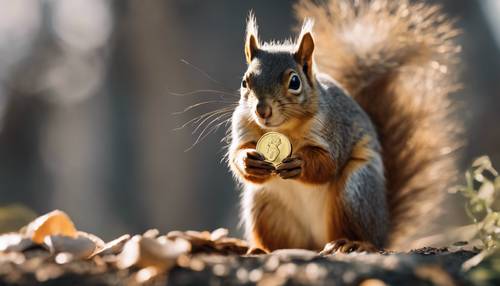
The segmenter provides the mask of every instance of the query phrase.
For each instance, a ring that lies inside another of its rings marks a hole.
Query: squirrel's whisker
[[[200,127],[206,122],[215,116],[222,115],[226,114],[231,112],[233,110],[230,108],[226,109],[222,109],[211,112],[210,111],[210,115],[207,116],[200,122],[195,121],[195,125],[196,123],[197,125],[193,131],[192,134],[195,134]]]
[[[205,133],[205,132],[210,125],[208,125],[202,130],[197,138],[193,144],[188,148],[184,151],[186,152],[192,149],[193,148],[200,142],[209,135],[214,132],[223,124],[227,123],[225,119],[224,121],[220,122],[217,124],[213,126]],[[220,116],[218,118],[219,120],[224,114]]]
[[[240,96],[235,93],[232,93],[218,90],[208,89],[198,89],[200,90],[196,90],[188,92],[181,93],[175,92],[169,92],[170,95],[181,97],[184,96],[195,95],[199,94],[206,93],[210,94],[211,92],[212,94],[229,95],[234,97],[238,97]]]
[[[212,111],[202,114],[191,119],[182,125],[172,130],[176,131],[180,130],[192,123],[195,124],[196,124],[202,120],[206,117],[218,112],[224,111],[227,112],[232,111],[234,108],[234,106],[229,106],[222,108]]]
[[[197,107],[207,105],[207,104],[218,103],[230,104],[236,106],[237,106],[237,102],[228,101],[210,100],[208,101],[207,101],[196,103],[187,107],[183,110],[172,113],[172,115],[179,115],[189,111]]]
[[[192,134],[195,134],[200,128],[203,124],[215,116],[217,116],[217,117],[209,122],[208,122],[207,126],[209,126],[213,123],[220,119],[222,115],[223,116],[230,112],[229,111],[227,112],[223,112],[215,113],[208,117],[207,117],[199,124],[197,126],[193,131]]]
[[[216,80],[212,77],[206,72],[200,68],[191,63],[184,59],[181,59],[180,61],[185,64],[189,66],[197,71],[203,75],[208,79],[213,82],[217,84],[222,85],[219,81]]]

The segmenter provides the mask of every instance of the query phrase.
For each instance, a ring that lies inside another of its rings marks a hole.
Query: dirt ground
[[[270,254],[252,255],[241,255],[219,251],[209,251],[179,256],[171,267],[160,273],[150,266],[135,264],[125,267],[116,267],[117,257],[109,256],[95,256],[91,259],[77,260],[66,260],[59,255],[54,255],[44,249],[37,247],[21,252],[0,253],[0,285],[132,285],[136,284],[157,285],[362,285],[366,286],[391,285],[468,285],[473,283],[461,269],[462,263],[475,255],[473,251],[426,248],[406,253],[384,253],[380,254],[354,253],[346,254],[338,253],[331,255],[321,256],[314,252],[303,250],[280,250]]]
[[[164,235],[154,228],[142,234],[132,235],[126,234],[106,243],[95,235],[77,230],[69,217],[62,211],[56,210],[37,218],[18,231],[0,234],[0,285],[196,285],[358,285],[369,286],[392,285],[500,285],[500,255],[492,255],[469,271],[462,271],[462,264],[479,252],[464,242],[442,248],[423,248],[404,253],[399,253],[359,247],[363,245],[341,240],[334,244],[327,244],[322,252],[296,249],[279,250],[269,253],[262,250],[250,248],[246,241],[228,236],[228,230],[222,228],[212,231],[172,231]],[[371,252],[358,252],[364,250]]]

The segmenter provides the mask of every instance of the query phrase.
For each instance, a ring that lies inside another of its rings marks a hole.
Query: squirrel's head
[[[263,129],[277,129],[295,126],[305,119],[310,117],[314,114],[317,103],[316,80],[315,82],[313,61],[314,41],[311,33],[312,21],[306,20],[296,42],[288,41],[281,43],[274,42],[261,44],[258,38],[257,24],[251,12],[247,22],[247,32],[245,44],[245,55],[248,66],[241,83],[241,94],[240,105],[244,105],[245,109],[249,111],[253,120]]]

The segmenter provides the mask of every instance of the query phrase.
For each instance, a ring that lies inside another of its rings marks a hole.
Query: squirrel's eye
[[[243,79],[241,83],[241,85],[243,88],[247,88],[247,83],[245,79]]]
[[[288,89],[291,93],[295,93],[296,94],[300,93],[301,89],[301,82],[299,76],[296,74],[292,74],[292,76],[290,77]]]

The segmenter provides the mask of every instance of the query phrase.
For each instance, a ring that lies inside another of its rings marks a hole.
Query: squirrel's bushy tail
[[[453,110],[448,95],[458,88],[454,74],[459,48],[453,41],[459,32],[450,20],[444,16],[438,6],[406,1],[372,0],[338,0],[324,2],[300,1],[295,7],[299,18],[310,17],[314,19],[315,53],[316,63],[321,71],[329,74],[343,86],[370,116],[377,129],[382,146],[391,222],[391,230],[389,247],[402,248],[418,227],[428,223],[455,174],[455,159],[453,153],[457,146],[456,138],[458,123],[449,116]]]

